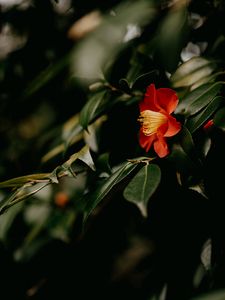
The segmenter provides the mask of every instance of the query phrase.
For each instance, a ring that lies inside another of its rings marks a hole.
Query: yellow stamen
[[[157,132],[157,130],[160,126],[166,122],[167,118],[166,116],[159,112],[157,112],[149,110],[146,110],[142,111],[138,120],[139,121],[142,123],[142,129],[143,133],[147,136],[149,136]]]

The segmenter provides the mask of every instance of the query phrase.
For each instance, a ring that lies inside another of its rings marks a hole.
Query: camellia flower
[[[140,111],[140,116],[138,120],[141,124],[139,140],[140,146],[148,152],[152,145],[153,145],[155,151],[160,158],[165,157],[169,152],[167,142],[167,138],[175,135],[179,132],[181,128],[181,124],[175,118],[170,115],[175,110],[178,103],[178,98],[176,94],[172,89],[166,88],[162,88],[156,89],[154,84],[150,84],[147,88],[143,101],[141,101],[139,105]]]

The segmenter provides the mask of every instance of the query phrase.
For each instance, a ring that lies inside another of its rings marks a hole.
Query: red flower
[[[171,114],[175,109],[178,103],[178,98],[176,94],[172,89],[166,88],[155,89],[155,85],[151,83],[147,88],[143,101],[139,103],[140,112],[140,116],[138,120],[141,122],[141,126],[139,140],[140,146],[148,152],[152,145],[153,145],[155,151],[161,158],[166,156],[169,152],[168,146],[166,140],[166,139],[175,135],[181,130],[181,125]]]
[[[210,120],[206,122],[204,126],[203,125],[204,130],[207,130],[211,128],[214,124],[213,119],[210,119]]]

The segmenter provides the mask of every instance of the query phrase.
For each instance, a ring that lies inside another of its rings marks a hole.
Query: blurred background
[[[131,1],[115,0],[109,1],[83,0],[0,0],[0,182],[0,202],[1,206],[0,227],[0,254],[1,276],[0,291],[2,299],[43,299],[54,297],[66,299],[113,299],[180,300],[191,299],[203,293],[225,288],[224,273],[224,263],[223,214],[219,215],[220,223],[213,225],[221,204],[216,207],[212,217],[210,200],[192,190],[182,190],[177,183],[176,172],[170,162],[159,162],[162,172],[161,186],[153,196],[148,218],[144,218],[133,204],[125,200],[122,193],[123,183],[109,195],[104,203],[95,209],[85,227],[82,226],[83,198],[89,193],[122,162],[145,154],[138,144],[138,102],[143,97],[146,87],[153,82],[159,87],[174,87],[181,98],[187,92],[211,81],[213,72],[220,72],[219,79],[223,81],[225,41],[224,1],[147,0]],[[224,141],[207,160],[206,174],[212,174],[206,180],[209,192],[216,200],[222,192],[223,179],[211,178],[215,171],[215,155],[219,164],[224,165]],[[71,156],[86,145],[89,149],[88,156],[78,159]],[[197,300],[225,300],[224,291]],[[213,254],[216,264],[212,265],[212,235],[217,232],[217,251]],[[178,71],[179,66],[193,58],[187,69]],[[220,131],[214,138],[219,140],[224,137]],[[208,64],[210,58],[215,59]]]

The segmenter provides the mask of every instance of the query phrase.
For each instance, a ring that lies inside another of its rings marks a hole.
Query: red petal
[[[156,85],[152,84],[147,87],[147,88],[143,101],[142,100],[139,104],[140,111],[149,110],[158,111],[159,109],[156,103],[157,99],[156,98],[156,91],[155,86]]]
[[[161,134],[157,134],[157,139],[154,143],[154,149],[158,156],[161,158],[165,157],[165,156],[170,153],[169,152],[168,146],[165,139]]]
[[[170,114],[176,109],[178,102],[178,98],[174,90],[167,88],[160,88],[159,90],[158,88],[156,92],[157,96],[157,104],[160,108],[164,110],[169,114]]]
[[[141,131],[143,130],[140,130],[139,141],[141,147],[145,149],[146,152],[148,152],[153,142],[156,138],[156,134],[154,134],[149,136],[143,135],[145,134]]]
[[[174,117],[170,116],[168,116],[168,126],[167,130],[164,135],[166,137],[171,137],[175,135],[180,131],[181,127],[180,121],[179,123]]]
[[[203,126],[204,130],[208,130],[210,128],[214,125],[213,119],[211,119],[207,122],[205,122],[207,123]]]

